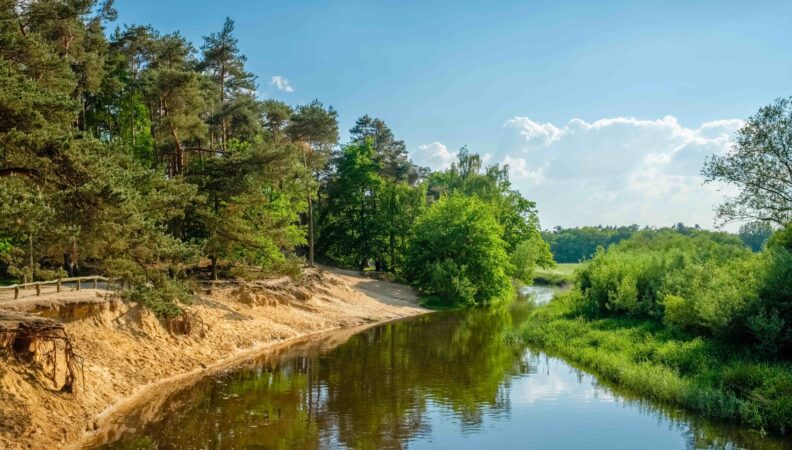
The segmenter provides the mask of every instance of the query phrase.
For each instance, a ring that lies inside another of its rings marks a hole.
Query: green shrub
[[[122,294],[125,299],[141,304],[144,307],[152,311],[158,317],[167,319],[177,317],[184,313],[178,303],[189,304],[192,302],[193,295],[190,288],[183,281],[168,279],[164,279],[153,285],[138,285],[126,291]]]
[[[638,233],[632,238],[597,252],[594,257],[578,274],[578,286],[582,294],[579,311],[589,318],[616,317],[620,316],[653,319],[675,329],[740,345],[749,344],[767,358],[792,357],[792,252],[786,248],[789,232],[785,230],[773,237],[766,251],[756,254],[745,247],[735,237],[717,233],[698,232],[688,236],[675,233]]]
[[[502,238],[503,232],[490,206],[475,197],[454,195],[438,200],[417,220],[408,252],[406,276],[415,284],[424,295],[443,297],[452,305],[486,305],[500,299],[506,298],[513,288],[507,274],[511,269],[505,243]]]

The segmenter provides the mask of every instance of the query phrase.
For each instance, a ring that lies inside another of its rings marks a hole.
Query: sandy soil
[[[280,349],[306,336],[343,327],[356,327],[427,312],[416,305],[416,294],[406,286],[360,277],[350,272],[309,270],[299,283],[281,279],[262,282],[220,284],[201,294],[194,304],[185,308],[206,326],[194,321],[190,334],[181,334],[184,323],[161,321],[137,305],[118,300],[108,291],[92,290],[55,294],[3,304],[2,308],[49,317],[61,323],[73,341],[75,352],[83,357],[84,387],[80,379],[73,393],[59,392],[57,383],[43,376],[43,368],[34,361],[22,361],[8,351],[0,354],[0,449],[55,448],[75,445],[103,432],[102,424],[136,404],[147,404],[157,397],[158,390],[186,382],[264,352]]]

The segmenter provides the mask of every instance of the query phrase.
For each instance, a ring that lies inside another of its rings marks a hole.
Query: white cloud
[[[493,155],[492,162],[509,164],[514,185],[527,197],[537,202],[543,226],[573,226],[587,224],[631,224],[663,226],[680,221],[709,227],[713,225],[713,207],[722,200],[722,186],[702,184],[700,170],[707,155],[723,153],[729,149],[733,134],[743,123],[736,119],[719,120],[705,123],[696,128],[683,127],[673,115],[654,120],[644,120],[626,117],[607,118],[589,122],[575,118],[563,126],[536,122],[526,117],[515,117],[505,122],[498,151]]]
[[[444,170],[450,167],[451,163],[455,161],[457,157],[457,152],[448,150],[446,146],[436,141],[429,144],[419,145],[417,149],[411,152],[412,161],[420,166],[429,167],[434,170]]]
[[[275,87],[279,90],[286,92],[294,92],[294,89],[289,80],[284,77],[280,75],[276,75],[271,78],[269,85]]]

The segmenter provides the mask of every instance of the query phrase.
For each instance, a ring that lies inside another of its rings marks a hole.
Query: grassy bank
[[[731,347],[671,330],[656,321],[625,318],[610,318],[586,321],[576,313],[579,293],[574,290],[559,297],[535,311],[519,331],[519,336],[527,343],[538,347],[550,354],[561,357],[594,373],[601,378],[647,398],[687,409],[711,418],[741,423],[757,429],[787,434],[792,433],[792,363],[761,361],[748,351],[737,352]]]
[[[577,269],[582,267],[583,263],[559,263],[554,267],[546,269],[544,268],[536,268],[534,276],[534,284],[539,285],[562,286],[567,286],[574,283],[574,274]]]

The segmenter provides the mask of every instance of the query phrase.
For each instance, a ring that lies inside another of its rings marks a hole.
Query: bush
[[[170,319],[182,315],[183,311],[178,303],[191,304],[193,296],[190,288],[182,281],[170,279],[164,279],[153,285],[139,285],[128,290],[123,293],[124,298],[137,303],[150,310],[159,318]]]
[[[460,306],[485,305],[507,296],[512,288],[508,274],[510,265],[505,243],[502,238],[503,231],[489,206],[475,197],[453,196],[442,198],[431,206],[417,221],[414,230],[414,237],[410,243],[407,259],[407,277],[426,295],[446,298],[449,304]]]
[[[792,356],[792,252],[787,248],[792,240],[792,232],[788,229],[777,233],[763,253],[755,254],[743,246],[735,237],[717,233],[698,232],[688,236],[672,233],[640,233],[606,250],[599,250],[591,261],[578,273],[578,283],[581,293],[580,311],[589,318],[614,317],[623,316],[661,321],[669,327],[707,337],[712,337],[735,344],[753,344],[755,349],[768,358]]]

